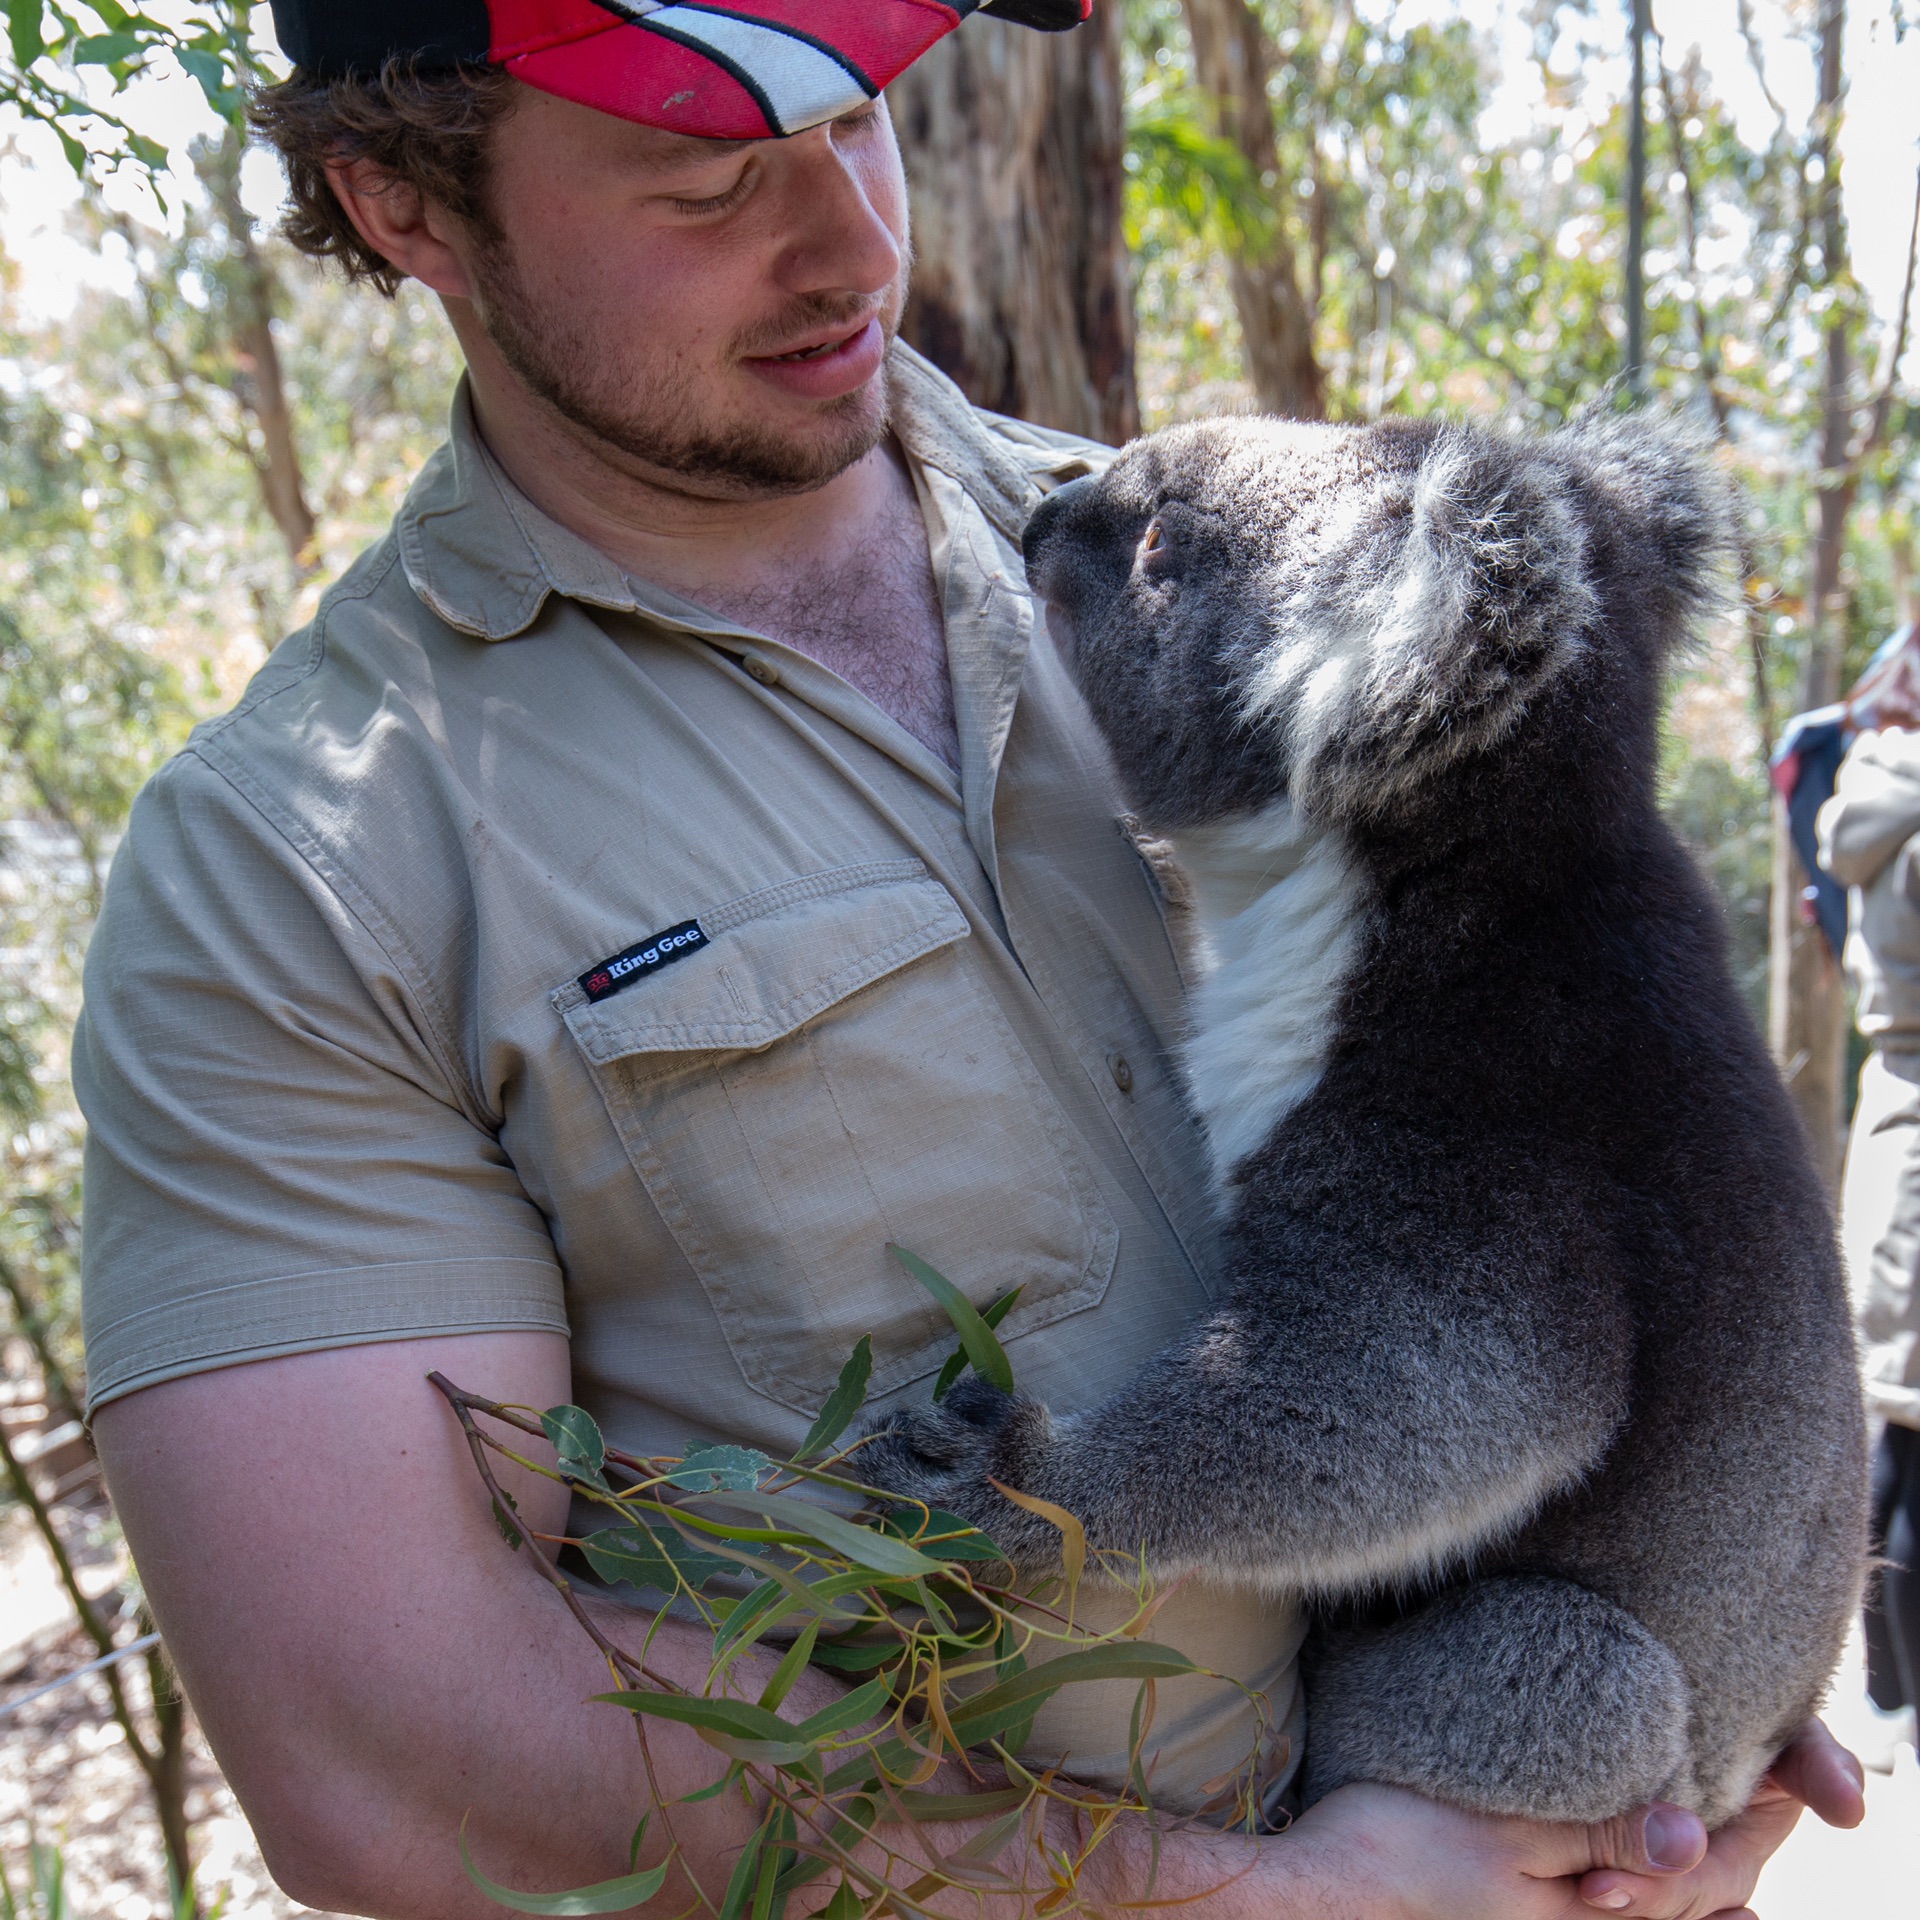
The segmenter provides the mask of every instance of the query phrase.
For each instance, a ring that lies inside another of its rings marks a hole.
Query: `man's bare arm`
[[[464,1818],[478,1862],[497,1880],[543,1892],[617,1875],[651,1792],[629,1716],[585,1702],[609,1685],[606,1668],[553,1589],[502,1543],[449,1409],[424,1379],[432,1368],[498,1401],[546,1406],[571,1397],[566,1341],[547,1334],[497,1334],[361,1346],[231,1368],[154,1387],[103,1408],[95,1425],[110,1485],[170,1652],[281,1885],[308,1905],[403,1920],[499,1920],[461,1871],[455,1840]],[[1163,1836],[1156,1895],[1193,1898],[1192,1920],[1559,1920],[1592,1911],[1566,1876],[1593,1865],[1645,1871],[1641,1822],[1600,1834],[1483,1820],[1379,1789],[1351,1789],[1317,1807],[1292,1836],[1262,1844],[1206,1832]],[[1761,1858],[1751,1849],[1675,1879],[1633,1879],[1633,1913],[1695,1917],[1738,1904]],[[710,1889],[721,1884],[753,1821],[733,1796],[672,1812],[676,1833]],[[709,1783],[720,1762],[690,1731],[656,1723],[648,1734],[664,1797]],[[1094,1896],[1105,1907],[1143,1894],[1149,1851],[1142,1828],[1096,1857]],[[710,1651],[704,1632],[667,1621],[648,1654],[654,1669],[697,1689]],[[567,1495],[554,1483],[527,1474],[510,1487],[529,1528],[559,1534]],[[636,1647],[646,1616],[590,1597],[608,1637]],[[797,1716],[829,1701],[836,1683],[809,1672],[786,1709]],[[658,1902],[663,1914],[683,1910],[690,1890],[672,1880]],[[666,1839],[655,1819],[647,1857],[658,1860]],[[964,1828],[942,1828],[941,1845],[959,1844]]]

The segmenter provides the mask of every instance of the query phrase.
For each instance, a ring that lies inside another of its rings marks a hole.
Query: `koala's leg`
[[[1579,1822],[1603,1820],[1656,1797],[1693,1804],[1688,1738],[1689,1688],[1677,1658],[1626,1611],[1583,1587],[1548,1577],[1501,1577],[1454,1589],[1388,1626],[1335,1629],[1318,1634],[1306,1659],[1308,1730],[1303,1794],[1309,1803],[1350,1782],[1365,1780],[1410,1788],[1430,1798],[1487,1813]]]

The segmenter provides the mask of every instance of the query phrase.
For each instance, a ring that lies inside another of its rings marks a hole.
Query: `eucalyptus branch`
[[[503,1534],[561,1595],[623,1688],[601,1698],[630,1711],[640,1728],[653,1818],[689,1801],[739,1789],[762,1814],[717,1903],[675,1838],[665,1864],[565,1896],[570,1914],[621,1911],[654,1898],[675,1863],[715,1920],[781,1920],[794,1893],[829,1871],[839,1876],[823,1920],[932,1920],[935,1895],[1027,1891],[1036,1862],[1050,1879],[1037,1907],[1051,1915],[1090,1910],[1079,1877],[1122,1814],[1153,1815],[1142,1757],[1156,1679],[1204,1672],[1182,1654],[1143,1638],[1160,1604],[1133,1558],[1089,1550],[1079,1521],[1009,1490],[1008,1498],[1043,1512],[1061,1532],[1063,1576],[1020,1592],[998,1547],[966,1522],[847,1477],[863,1441],[838,1444],[862,1407],[872,1368],[871,1341],[862,1339],[799,1453],[784,1462],[743,1446],[699,1446],[679,1456],[644,1456],[610,1448],[584,1409],[512,1407],[462,1390],[438,1372],[428,1377],[455,1413]],[[1116,1794],[1029,1770],[1017,1756],[1043,1703],[1067,1685],[1138,1680],[1128,1784]],[[675,1684],[609,1640],[541,1544],[576,1548],[600,1578],[663,1596],[677,1616],[705,1621],[714,1654],[699,1691]],[[495,1467],[494,1455],[569,1487],[574,1498],[612,1510],[623,1524],[579,1538],[536,1535],[521,1522]],[[991,1328],[1012,1304],[1012,1293],[982,1312],[922,1261],[894,1250],[952,1317],[963,1342],[942,1381],[970,1362],[994,1379],[1013,1377]],[[665,1798],[646,1743],[646,1722],[663,1718],[690,1729],[727,1760],[721,1779],[678,1799]],[[1074,1594],[1088,1564],[1134,1588],[1137,1606],[1117,1629],[1100,1633],[1075,1624]],[[1257,1731],[1236,1784],[1211,1811],[1250,1821],[1272,1767],[1263,1702],[1247,1693]],[[1029,1819],[1044,1826],[1051,1809],[1073,1824],[1069,1844],[1028,1848],[1018,1883],[991,1863]],[[828,1667],[848,1691],[802,1720],[778,1711],[808,1663]],[[730,1688],[744,1653],[786,1641],[756,1704]],[[948,1854],[929,1839],[928,1824],[965,1817],[989,1823]],[[529,1459],[480,1420],[553,1445],[555,1466]],[[844,1489],[862,1502],[856,1513],[806,1496],[812,1484]],[[957,1766],[981,1791],[927,1791],[946,1766]],[[470,1867],[489,1897],[524,1903]],[[916,1835],[910,1853],[886,1834]]]

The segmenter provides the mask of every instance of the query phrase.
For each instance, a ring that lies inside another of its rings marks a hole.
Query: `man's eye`
[[[729,188],[720,194],[704,198],[673,197],[671,204],[677,213],[689,216],[713,215],[727,211],[742,201],[750,190],[753,178],[753,168],[746,168]]]

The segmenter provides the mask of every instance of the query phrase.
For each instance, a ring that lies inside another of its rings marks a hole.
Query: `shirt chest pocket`
[[[923,1255],[982,1306],[1016,1282],[1026,1287],[1003,1335],[1013,1340],[1099,1302],[1112,1273],[1119,1237],[1082,1143],[967,956],[968,924],[949,893],[914,860],[812,874],[700,915],[707,944],[615,996],[590,1004],[576,985],[556,996],[634,1168],[702,1283],[746,1381],[770,1399],[804,1414],[817,1410],[861,1334],[873,1335],[876,1396],[933,1371],[955,1343],[950,1323],[884,1251],[890,1240]]]

